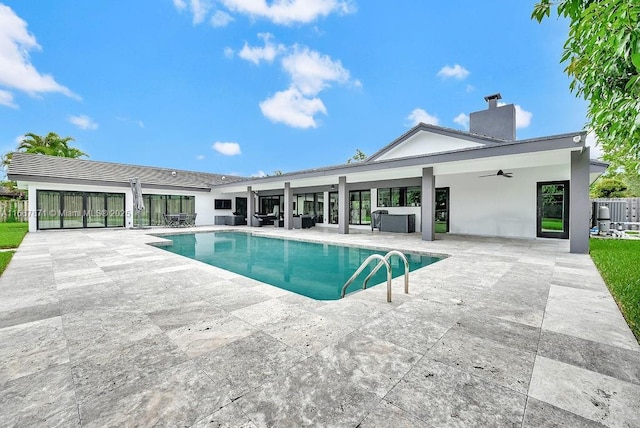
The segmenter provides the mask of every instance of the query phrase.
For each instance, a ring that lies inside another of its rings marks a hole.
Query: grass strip
[[[13,251],[4,251],[0,252],[0,275],[3,275],[2,274],[8,265],[14,253]]]
[[[28,223],[0,223],[0,249],[8,249],[17,248],[22,241],[28,230]]]
[[[590,239],[590,253],[593,260],[614,298],[637,340],[640,341],[640,241],[612,239]]]

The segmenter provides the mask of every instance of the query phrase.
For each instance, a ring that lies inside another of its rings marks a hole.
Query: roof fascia
[[[92,180],[86,180],[64,179],[49,177],[33,176],[14,174],[8,175],[9,180],[30,183],[52,183],[59,184],[104,186],[130,188],[130,184],[122,182],[115,182]],[[209,188],[202,188],[179,186],[147,184],[143,184],[143,189],[153,189],[160,190],[164,189],[169,190],[175,190],[210,193],[211,189]]]
[[[325,177],[394,168],[422,165],[434,165],[442,163],[510,155],[522,154],[561,149],[582,150],[584,146],[584,138],[581,145],[577,145],[573,140],[574,134],[568,134],[553,138],[536,139],[475,147],[462,149],[455,151],[371,162],[363,162],[316,169],[245,181],[240,183],[249,186],[270,183],[286,182],[291,180],[309,178]],[[239,182],[216,185],[212,189],[222,189],[240,184]]]

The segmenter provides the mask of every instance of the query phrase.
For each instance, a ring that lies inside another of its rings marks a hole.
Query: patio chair
[[[188,226],[188,214],[184,213],[179,213],[178,216],[178,225],[181,226]]]
[[[264,219],[259,216],[258,214],[254,214],[252,218],[251,219],[251,226],[256,227],[262,227],[264,222]]]
[[[166,214],[162,214],[165,226],[174,227],[178,226],[178,222],[179,218],[175,215],[171,215],[164,213]]]

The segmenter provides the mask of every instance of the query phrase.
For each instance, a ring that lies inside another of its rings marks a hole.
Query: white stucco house
[[[195,225],[248,223],[256,226],[271,223],[288,229],[310,224],[299,219],[310,218],[317,227],[336,228],[339,233],[349,233],[350,228],[375,228],[384,231],[418,233],[426,240],[433,240],[436,232],[501,237],[570,239],[570,252],[588,253],[590,209],[588,192],[590,183],[605,171],[607,164],[590,159],[584,131],[517,141],[515,134],[515,107],[511,105],[498,106],[500,94],[486,97],[488,109],[470,114],[470,131],[466,132],[420,123],[362,162],[324,167],[259,178],[234,177],[216,174],[16,153],[8,169],[8,177],[29,192],[29,230],[100,227],[134,227],[133,196],[129,180],[136,177],[141,181],[145,206],[141,219],[141,225],[163,224],[165,214],[183,213],[196,214]]]

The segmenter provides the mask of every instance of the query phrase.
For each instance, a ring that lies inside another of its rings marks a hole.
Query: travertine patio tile
[[[638,348],[638,344],[625,322],[619,310],[608,291],[597,291],[578,289],[571,287],[551,286],[548,303],[546,308],[543,329],[598,342],[633,350]]]
[[[446,364],[478,377],[503,386],[526,395],[535,357],[535,352],[529,352],[505,345],[490,339],[478,336],[461,328],[455,327],[450,330],[427,352],[426,357]]]
[[[524,428],[557,428],[572,427],[595,428],[604,428],[602,424],[582,417],[570,412],[563,410],[544,402],[535,399],[530,396],[527,401],[527,406],[525,412],[525,417],[522,426]]]
[[[0,387],[0,425],[38,426],[75,426],[82,420],[84,426],[137,425],[194,426],[394,426],[599,426],[637,426],[640,350],[588,256],[569,254],[566,241],[499,239],[440,234],[434,242],[421,241],[419,234],[395,234],[353,230],[346,236],[319,227],[302,230],[239,227],[235,229],[268,236],[389,249],[447,254],[448,258],[410,274],[410,294],[403,294],[403,277],[393,279],[393,301],[387,304],[385,283],[335,301],[317,301],[147,245],[169,242],[144,230],[84,230],[28,234],[0,281],[0,334],[14,332],[0,342],[0,357],[18,364],[0,368],[13,371]],[[231,230],[221,225],[201,230]]]
[[[0,426],[32,427],[36,426],[65,428],[70,427],[80,427],[80,423],[73,381],[69,364],[67,363],[15,379],[0,386]]]
[[[339,341],[324,348],[318,353],[318,357],[322,359],[326,367],[345,379],[345,381],[376,393],[382,399],[393,387],[420,359],[422,355],[385,341],[356,331],[344,337]]]
[[[59,302],[51,302],[49,303],[38,304],[31,306],[27,306],[18,308],[11,310],[7,310],[0,312],[0,329],[12,326],[55,317],[59,317],[61,315]]]
[[[4,345],[0,347],[0,388],[3,383],[22,377],[56,366],[64,364],[69,362],[69,355],[67,351],[67,343],[63,332],[62,319],[58,316],[42,320],[12,326],[0,329],[0,343]]]
[[[149,318],[141,311],[128,309],[108,308],[103,310],[95,309],[87,311],[79,311],[67,313],[62,316],[65,334],[67,341],[71,362],[107,351],[115,346],[119,346],[155,335],[162,332],[160,328],[151,322]]]
[[[344,380],[335,372],[326,368],[316,357],[311,357],[287,371],[280,374],[275,380],[244,396],[236,401],[241,410],[258,426],[355,426],[381,401],[376,395]]]
[[[240,409],[234,402],[220,409],[214,413],[202,419],[193,425],[192,428],[258,428]]]
[[[194,360],[212,380],[223,383],[228,387],[230,399],[235,400],[240,397],[268,382],[272,381],[278,376],[308,357],[265,333],[259,331],[237,340],[215,350],[201,355]]]
[[[192,358],[214,350],[247,336],[256,331],[254,327],[234,316],[224,313],[214,315],[207,319],[166,331],[167,336],[181,349]]]
[[[460,370],[424,357],[398,384],[385,398],[390,403],[424,421],[430,426],[448,427],[471,426],[511,427],[519,425],[523,418],[526,395],[515,392],[509,389],[484,380]]]
[[[432,425],[418,419],[409,413],[389,403],[385,400],[382,400],[366,417],[357,427],[364,428],[390,427],[399,428],[430,428]]]
[[[107,400],[99,398],[80,403],[80,414],[83,426],[92,427],[117,426],[128,424],[143,426],[189,426],[230,403],[222,386],[214,384],[192,361],[186,362],[157,373],[154,381],[129,390],[124,394],[112,397]]]
[[[538,356],[536,360],[529,390],[529,395],[534,398],[583,417],[613,427],[640,426],[640,385],[622,381],[617,379],[568,364]]]
[[[624,381],[640,385],[640,350],[630,350],[562,334],[543,330],[540,339],[538,355],[613,377]]]

